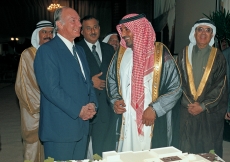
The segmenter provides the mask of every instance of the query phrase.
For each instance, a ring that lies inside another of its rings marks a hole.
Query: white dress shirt
[[[102,54],[99,41],[98,41],[94,44],[88,42],[84,39],[86,43],[92,52],[92,46],[95,45],[96,45],[96,51],[98,54],[100,60],[102,63]]]
[[[60,38],[65,44],[72,54],[74,57],[73,50],[73,44],[75,47],[75,43],[73,42],[71,42],[64,37],[58,33],[57,32],[57,36],[61,37]],[[85,75],[81,60],[80,59],[77,52],[76,53],[76,54],[78,58],[78,59],[81,69],[83,75],[85,78]]]

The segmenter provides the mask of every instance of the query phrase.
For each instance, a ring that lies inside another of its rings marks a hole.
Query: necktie
[[[79,67],[81,69],[80,65],[79,60],[76,53],[77,53],[76,50],[75,46],[73,45],[72,49],[73,47],[73,55],[76,60]]]
[[[99,66],[100,68],[101,63],[98,53],[96,51],[96,45],[93,45],[92,48],[92,52],[97,62],[97,63]]]
[[[77,64],[78,64],[79,68],[81,71],[84,77],[85,77],[84,71],[82,66],[80,64],[80,60],[78,59],[81,59],[77,57],[77,52],[75,46],[73,45],[72,49],[73,47],[73,55],[76,60]]]

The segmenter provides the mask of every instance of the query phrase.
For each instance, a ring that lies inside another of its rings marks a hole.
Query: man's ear
[[[59,21],[58,22],[57,20],[56,25],[59,29],[62,29],[63,28],[63,24]]]
[[[81,33],[83,36],[83,31],[81,27]]]

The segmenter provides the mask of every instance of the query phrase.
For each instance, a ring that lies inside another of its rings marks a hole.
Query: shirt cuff
[[[161,106],[159,102],[154,102],[153,104],[153,102],[148,105],[153,108],[155,110],[157,117],[160,117],[164,115],[165,113],[166,115],[166,113]]]

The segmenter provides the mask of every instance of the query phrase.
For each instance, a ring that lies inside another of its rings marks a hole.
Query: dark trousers
[[[87,136],[82,136],[84,137],[80,140],[75,142],[48,142],[43,142],[44,146],[45,157],[46,159],[49,157],[54,158],[55,161],[62,160],[84,160],[85,157],[84,157],[86,150],[87,140]]]
[[[102,123],[99,119],[96,123],[92,124],[90,124],[90,128],[91,134],[90,133],[92,140],[92,144],[93,154],[97,154],[101,156],[102,158],[102,152],[106,151],[102,148],[104,148],[105,141],[104,141],[106,136],[108,132],[108,123]]]

